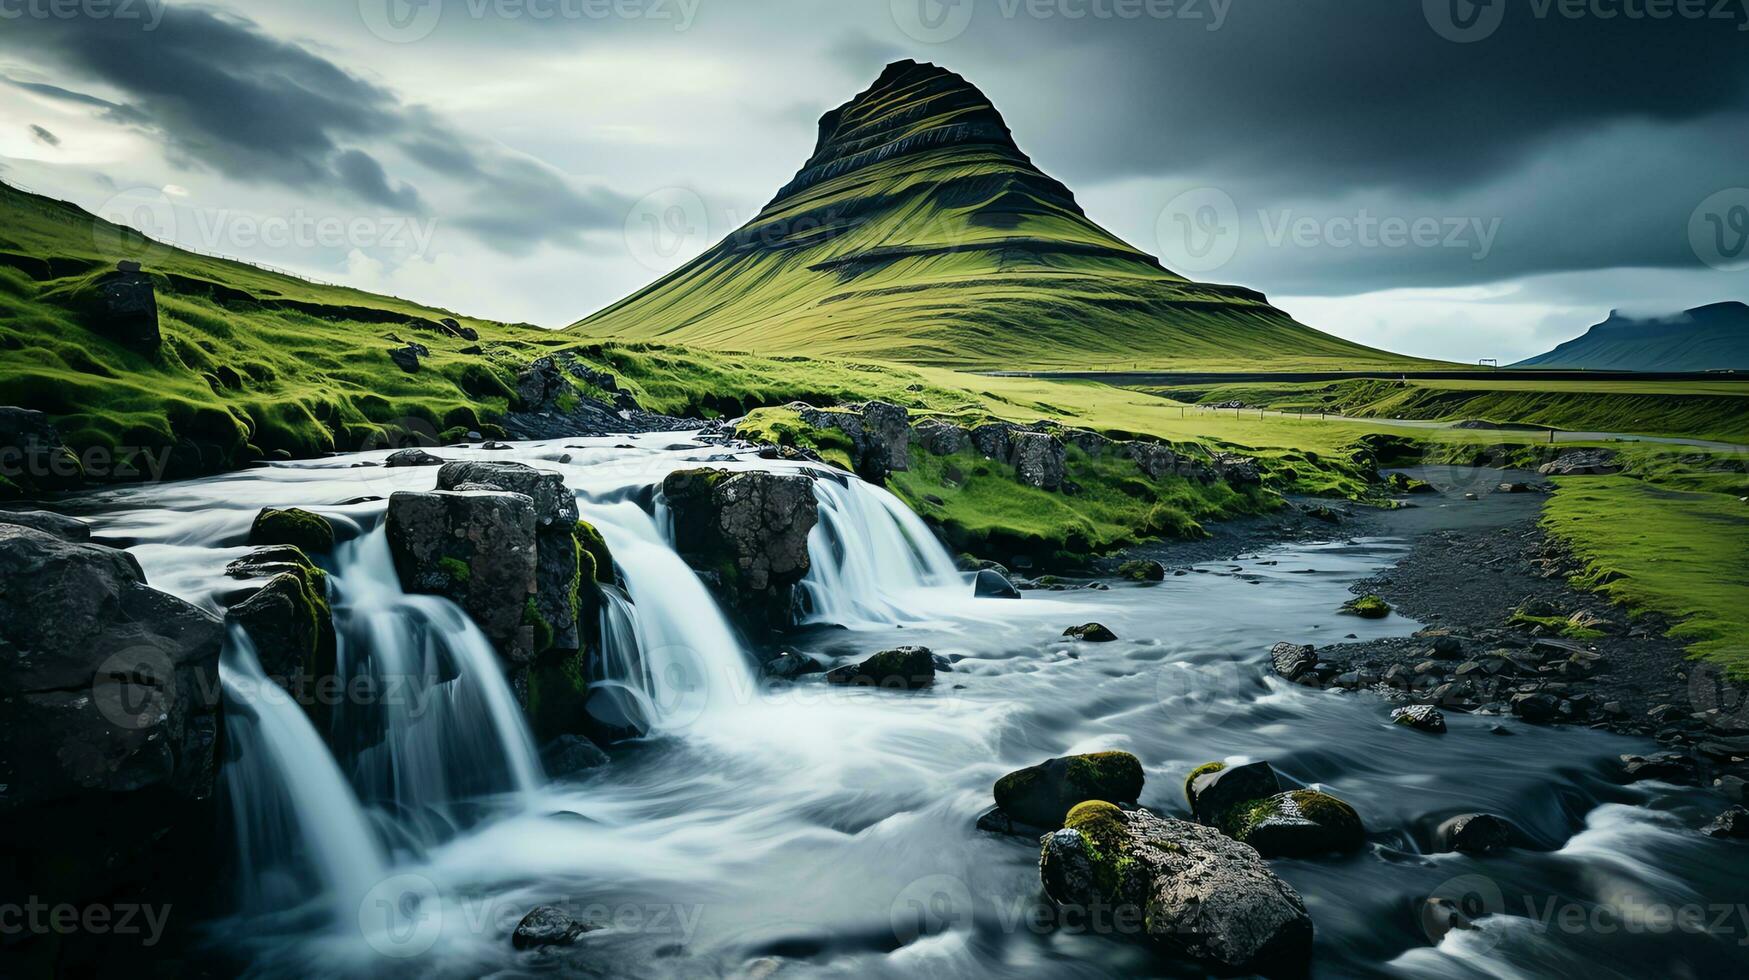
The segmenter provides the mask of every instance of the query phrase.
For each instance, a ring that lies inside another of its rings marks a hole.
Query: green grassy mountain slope
[[[1690,309],[1674,316],[1639,318],[1613,311],[1606,320],[1591,327],[1585,334],[1544,353],[1511,366],[1563,369],[1690,372],[1749,369],[1749,306],[1741,302],[1723,302]]]
[[[477,331],[478,342],[450,333],[439,323],[451,314],[390,297],[320,284],[164,245],[70,205],[0,184],[0,403],[46,412],[75,451],[171,452],[171,473],[215,472],[280,450],[298,457],[370,445],[397,431],[474,429],[508,406],[517,368],[556,340],[550,331],[457,317],[457,331]],[[155,292],[160,342],[145,348],[117,336],[91,317],[87,301],[124,259],[139,261]],[[396,366],[388,352],[413,341],[430,351],[413,373]]]
[[[1067,187],[1038,170],[1016,146],[1000,115],[982,93],[951,71],[903,60],[888,66],[870,89],[822,117],[815,154],[759,215],[694,261],[571,329],[593,336],[683,343],[719,349],[862,357],[974,369],[1146,367],[1342,368],[1404,366],[1415,361],[1340,340],[1299,324],[1247,288],[1188,281],[1088,220]]]

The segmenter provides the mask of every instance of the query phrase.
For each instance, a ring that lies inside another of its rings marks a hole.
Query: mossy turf
[[[1544,425],[1574,431],[1675,435],[1734,442],[1749,442],[1749,385],[1730,382],[1674,382],[1609,380],[1521,381],[1502,371],[1469,380],[1412,380],[1358,379],[1321,383],[1248,383],[1208,386],[1184,386],[1142,389],[1182,401],[1211,406],[1238,400],[1251,408],[1314,415],[1320,412],[1362,418],[1425,420],[1476,420],[1515,425]]]
[[[267,508],[259,512],[252,524],[249,534],[249,544],[257,546],[290,545],[307,554],[324,554],[333,550],[335,540],[333,528],[329,521],[319,515],[298,508],[280,509]]]
[[[1391,606],[1377,595],[1367,595],[1349,601],[1343,604],[1341,611],[1350,614],[1369,619],[1379,619],[1388,616],[1392,610]]]

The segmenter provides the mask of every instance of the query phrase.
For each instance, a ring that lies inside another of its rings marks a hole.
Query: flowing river
[[[975,830],[1000,775],[1063,753],[1124,748],[1147,767],[1143,805],[1183,817],[1182,780],[1203,761],[1269,759],[1282,774],[1348,799],[1367,822],[1369,847],[1353,856],[1271,862],[1302,893],[1318,930],[1313,975],[1407,977],[1740,976],[1749,960],[1743,845],[1711,840],[1694,830],[1723,805],[1708,791],[1611,780],[1615,757],[1656,746],[1596,731],[1452,714],[1443,737],[1392,726],[1383,699],[1290,686],[1267,669],[1270,644],[1409,634],[1421,623],[1337,616],[1349,584],[1390,564],[1406,545],[1390,538],[1272,549],[1159,583],[980,600],[921,522],[886,492],[837,475],[817,482],[822,518],[810,541],[809,622],[784,647],[834,659],[919,643],[956,661],[926,693],[758,682],[757,661],[668,543],[665,511],[652,487],[681,466],[795,468],[696,443],[682,433],[518,444],[508,451],[443,448],[443,457],[519,461],[561,472],[613,550],[623,590],[606,589],[602,686],[618,690],[651,727],[651,735],[613,747],[611,764],[560,780],[547,777],[486,638],[448,601],[401,593],[380,524],[390,492],[432,489],[435,468],[358,467],[384,453],[275,465],[206,479],[91,495],[75,511],[107,539],[127,542],[154,585],[212,609],[236,583],[223,577],[259,508],[301,506],[331,518],[342,540],[329,563],[343,678],[372,682],[370,703],[339,702],[323,732],[264,678],[245,637],[235,633],[222,661],[228,754],[222,783],[236,869],[234,913],[206,924],[198,953],[253,975],[486,976],[542,971],[627,976],[1196,976],[1199,972],[1084,922],[1059,922],[1039,891],[1037,842]],[[1432,827],[1469,810],[1509,816],[1535,844],[1487,856],[1428,853]],[[526,910],[552,903],[599,927],[568,948],[518,953],[508,935]],[[1432,940],[1420,916],[1429,895],[1457,899],[1481,926]],[[1112,627],[1118,642],[1080,645],[1061,636],[1064,627],[1095,620]]]

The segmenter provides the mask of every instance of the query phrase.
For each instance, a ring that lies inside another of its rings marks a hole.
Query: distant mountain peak
[[[1749,369],[1749,304],[1729,299],[1667,314],[1633,315],[1614,308],[1603,321],[1591,326],[1585,333],[1541,355],[1516,363],[1514,367],[1603,370],[1697,372]]]
[[[870,87],[821,117],[814,152],[791,181],[776,196],[778,201],[862,168],[902,156],[953,147],[977,147],[1012,158],[1013,164],[1031,171],[1031,162],[1019,149],[1000,113],[982,91],[958,74],[933,64],[906,59],[888,64]]]

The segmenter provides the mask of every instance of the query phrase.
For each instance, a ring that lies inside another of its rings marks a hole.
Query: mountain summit
[[[1302,326],[1248,288],[1188,281],[1089,220],[1066,185],[1040,171],[1018,147],[1001,115],[982,92],[951,70],[907,60],[888,65],[869,89],[821,117],[815,150],[795,176],[755,218],[685,266],[572,328],[593,335],[762,352],[866,357],[968,368],[1102,369],[1124,367],[1351,367],[1408,363],[1407,359],[1362,347]]]

